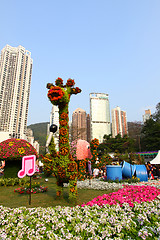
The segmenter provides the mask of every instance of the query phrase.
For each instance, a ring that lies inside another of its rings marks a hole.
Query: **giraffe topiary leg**
[[[77,200],[77,178],[74,180],[69,180],[69,201],[71,202],[75,202],[76,204]]]
[[[56,194],[57,197],[63,197],[62,192],[63,194],[63,183],[57,180]]]

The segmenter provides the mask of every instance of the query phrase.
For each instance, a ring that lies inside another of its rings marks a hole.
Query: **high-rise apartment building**
[[[58,130],[59,128],[59,109],[57,105],[54,105],[53,104],[51,113],[50,118],[50,125],[54,124],[57,125]]]
[[[105,134],[107,135],[111,134],[110,115],[109,99],[109,95],[108,94],[100,93],[90,93],[90,109],[91,127],[91,139],[97,138],[101,144],[102,141],[103,143],[103,138]]]
[[[78,108],[73,112],[72,117],[72,140],[80,139],[84,140],[87,140],[87,117],[86,113],[83,109],[79,108]]]
[[[151,116],[151,110],[149,109],[147,110],[145,110],[145,114],[143,116],[143,123],[145,123],[147,119],[148,120],[149,120]]]
[[[38,141],[35,141],[34,138],[32,129],[28,128],[27,127],[26,136],[27,136],[27,140],[31,145],[32,143],[32,145],[36,150],[39,155],[39,145]]]
[[[50,126],[53,124],[55,124],[57,127],[57,131],[55,133],[54,132],[52,136],[54,137],[55,148],[58,150],[59,150],[59,110],[58,106],[54,105],[53,104],[52,109],[50,116],[50,122],[48,126],[47,134],[49,137],[50,132],[49,131]],[[46,144],[50,144],[48,142],[49,138],[48,137]]]
[[[112,137],[114,137],[118,135],[119,133],[123,138],[123,136],[128,134],[128,130],[127,121],[126,113],[125,111],[121,111],[120,107],[115,107],[117,108],[112,109],[111,114],[112,112]]]
[[[91,115],[87,114],[87,119],[86,117],[87,121],[87,142],[89,142],[90,144],[91,138],[91,129],[90,116]]]
[[[6,132],[11,137],[13,137],[25,139],[25,135],[27,127],[27,122],[29,99],[31,81],[32,69],[32,64],[31,53],[21,46],[16,47],[12,47],[7,45],[1,50],[0,63],[0,130],[2,133]]]

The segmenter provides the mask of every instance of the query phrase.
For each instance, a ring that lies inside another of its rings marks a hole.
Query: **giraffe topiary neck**
[[[64,106],[59,106],[59,149],[60,157],[66,157],[66,161],[69,156],[70,149],[69,138],[69,126],[68,121],[69,119],[68,114],[68,104],[65,104],[65,106],[63,105]]]

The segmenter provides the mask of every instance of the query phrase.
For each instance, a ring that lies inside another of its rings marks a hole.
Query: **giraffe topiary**
[[[75,83],[73,79],[68,79],[66,84],[64,86],[63,83],[63,79],[59,78],[55,80],[55,85],[54,85],[50,83],[47,84],[48,92],[48,97],[51,102],[53,105],[57,105],[59,108],[59,153],[56,154],[56,157],[52,157],[53,163],[53,171],[57,180],[57,186],[56,193],[57,197],[61,196],[61,195],[63,188],[63,183],[68,183],[69,181],[69,199],[72,201],[76,201],[77,197],[77,177],[78,171],[77,164],[74,160],[70,153],[69,134],[69,129],[68,120],[69,122],[68,113],[68,109],[71,95],[80,93],[82,91],[78,87],[74,87]]]

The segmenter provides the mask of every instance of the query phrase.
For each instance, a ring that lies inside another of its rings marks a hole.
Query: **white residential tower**
[[[103,143],[103,138],[105,134],[107,135],[111,134],[110,117],[109,97],[109,95],[104,93],[90,93],[90,112],[91,130],[91,139],[97,138],[101,144],[102,141]]]
[[[25,135],[27,127],[27,121],[29,100],[31,80],[32,70],[32,64],[31,53],[21,46],[16,47],[12,47],[7,45],[1,50],[0,63],[0,132],[4,135],[11,137],[26,139]]]
[[[111,114],[112,112],[112,137],[115,138],[119,133],[123,138],[123,136],[128,134],[128,130],[127,121],[126,113],[125,111],[121,111],[120,107],[115,107],[117,108],[112,109]]]

